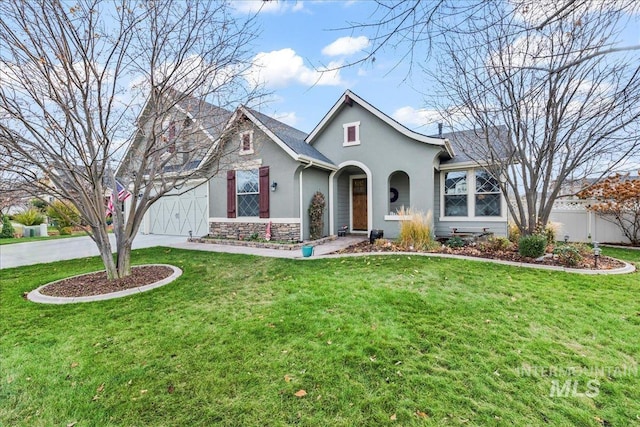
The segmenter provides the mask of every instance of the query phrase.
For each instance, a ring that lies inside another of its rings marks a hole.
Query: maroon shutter
[[[270,189],[269,184],[269,166],[264,166],[259,168],[259,214],[260,218],[269,218],[269,193]]]
[[[227,172],[227,218],[236,218],[236,178],[235,171],[231,170]]]
[[[355,126],[349,126],[347,129],[347,141],[350,142],[355,142],[356,140],[356,130]]]

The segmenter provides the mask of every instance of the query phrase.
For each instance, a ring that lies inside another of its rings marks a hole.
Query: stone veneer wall
[[[213,222],[209,224],[209,237],[215,238],[245,240],[257,232],[259,238],[265,238],[267,223],[239,222]],[[300,240],[300,223],[271,223],[271,240],[282,241],[294,241],[296,242]]]

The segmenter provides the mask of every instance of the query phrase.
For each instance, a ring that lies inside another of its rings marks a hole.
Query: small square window
[[[358,145],[360,144],[359,133],[359,128],[360,122],[355,122],[351,123],[343,124],[344,134],[343,146],[347,146]]]

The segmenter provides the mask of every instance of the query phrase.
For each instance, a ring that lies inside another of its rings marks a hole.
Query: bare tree
[[[503,193],[512,195],[513,202],[509,207],[512,219],[522,232],[531,233],[547,223],[554,201],[560,196],[563,182],[570,178],[577,179],[587,176],[601,176],[617,169],[640,151],[638,136],[640,117],[640,58],[631,51],[624,54],[597,55],[612,46],[620,29],[619,22],[625,17],[619,11],[587,6],[563,10],[562,18],[549,21],[532,31],[514,32],[512,28],[522,25],[522,18],[505,9],[503,4],[496,3],[485,9],[486,21],[495,23],[488,27],[484,20],[468,22],[465,37],[449,37],[441,43],[442,54],[436,71],[431,73],[437,84],[432,97],[454,127],[473,127],[486,136],[496,129],[507,129],[497,139],[485,138],[483,143],[468,149],[467,155],[497,176],[503,177],[501,184]]]
[[[399,57],[398,64],[408,63],[411,70],[415,64],[421,65],[436,52],[435,45],[444,38],[454,35],[463,37],[474,34],[478,29],[483,30],[499,24],[505,19],[509,20],[509,35],[516,36],[533,31],[539,31],[570,18],[574,11],[588,9],[609,15],[625,15],[631,23],[637,25],[637,18],[633,17],[640,12],[640,2],[633,0],[602,1],[598,0],[514,0],[499,2],[488,2],[484,0],[400,0],[391,2],[383,0],[375,0],[376,8],[366,21],[351,22],[345,27],[335,29],[368,34],[372,46],[366,54],[338,68],[376,61],[376,56],[386,49],[392,49]],[[622,51],[633,51],[640,50],[640,43],[621,46],[607,46],[591,53],[592,56],[601,56]],[[497,5],[504,9],[506,13],[499,15],[488,12]],[[589,55],[574,59],[578,61],[588,60]]]
[[[0,81],[0,151],[4,176],[10,176],[16,184],[36,194],[49,193],[76,206],[99,249],[108,277],[117,278],[129,275],[131,245],[147,209],[162,195],[182,185],[197,174],[200,178],[215,173],[215,160],[221,150],[211,138],[189,137],[198,132],[211,135],[222,129],[231,109],[239,103],[248,103],[253,95],[245,83],[244,74],[250,64],[249,44],[256,35],[253,19],[238,20],[226,2],[187,0],[157,2],[130,0],[81,0],[72,4],[51,0],[20,1],[0,3]],[[115,177],[116,168],[121,184],[134,196],[126,216],[114,208],[115,259],[109,238],[105,209],[111,194],[120,190]],[[189,104],[195,108],[194,99],[207,100],[221,108],[199,108],[200,115],[193,125],[174,129],[176,116],[189,117],[183,106]],[[118,167],[119,160],[129,148],[134,148],[135,158],[129,157]],[[194,163],[205,158],[209,167],[193,168]]]

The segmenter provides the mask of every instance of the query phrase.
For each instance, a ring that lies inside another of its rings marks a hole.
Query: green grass
[[[75,425],[80,426],[257,426],[500,425],[621,426],[640,425],[640,274],[594,277],[457,260],[408,256],[361,257],[300,261],[157,248],[134,251],[134,263],[162,262],[177,265],[186,271],[180,279],[154,291],[117,300],[62,306],[37,305],[22,299],[22,294],[40,285],[69,275],[101,269],[99,260],[94,258],[0,271],[0,425],[29,426]],[[578,381],[578,392],[586,391],[587,380],[598,380],[597,396],[550,397],[553,380],[562,385],[568,379]],[[551,376],[541,370],[523,375],[522,367],[557,368],[584,367],[597,372]],[[615,250],[617,255],[638,262],[638,252]],[[302,388],[308,393],[300,399],[293,394]],[[631,368],[624,373],[598,369]]]

